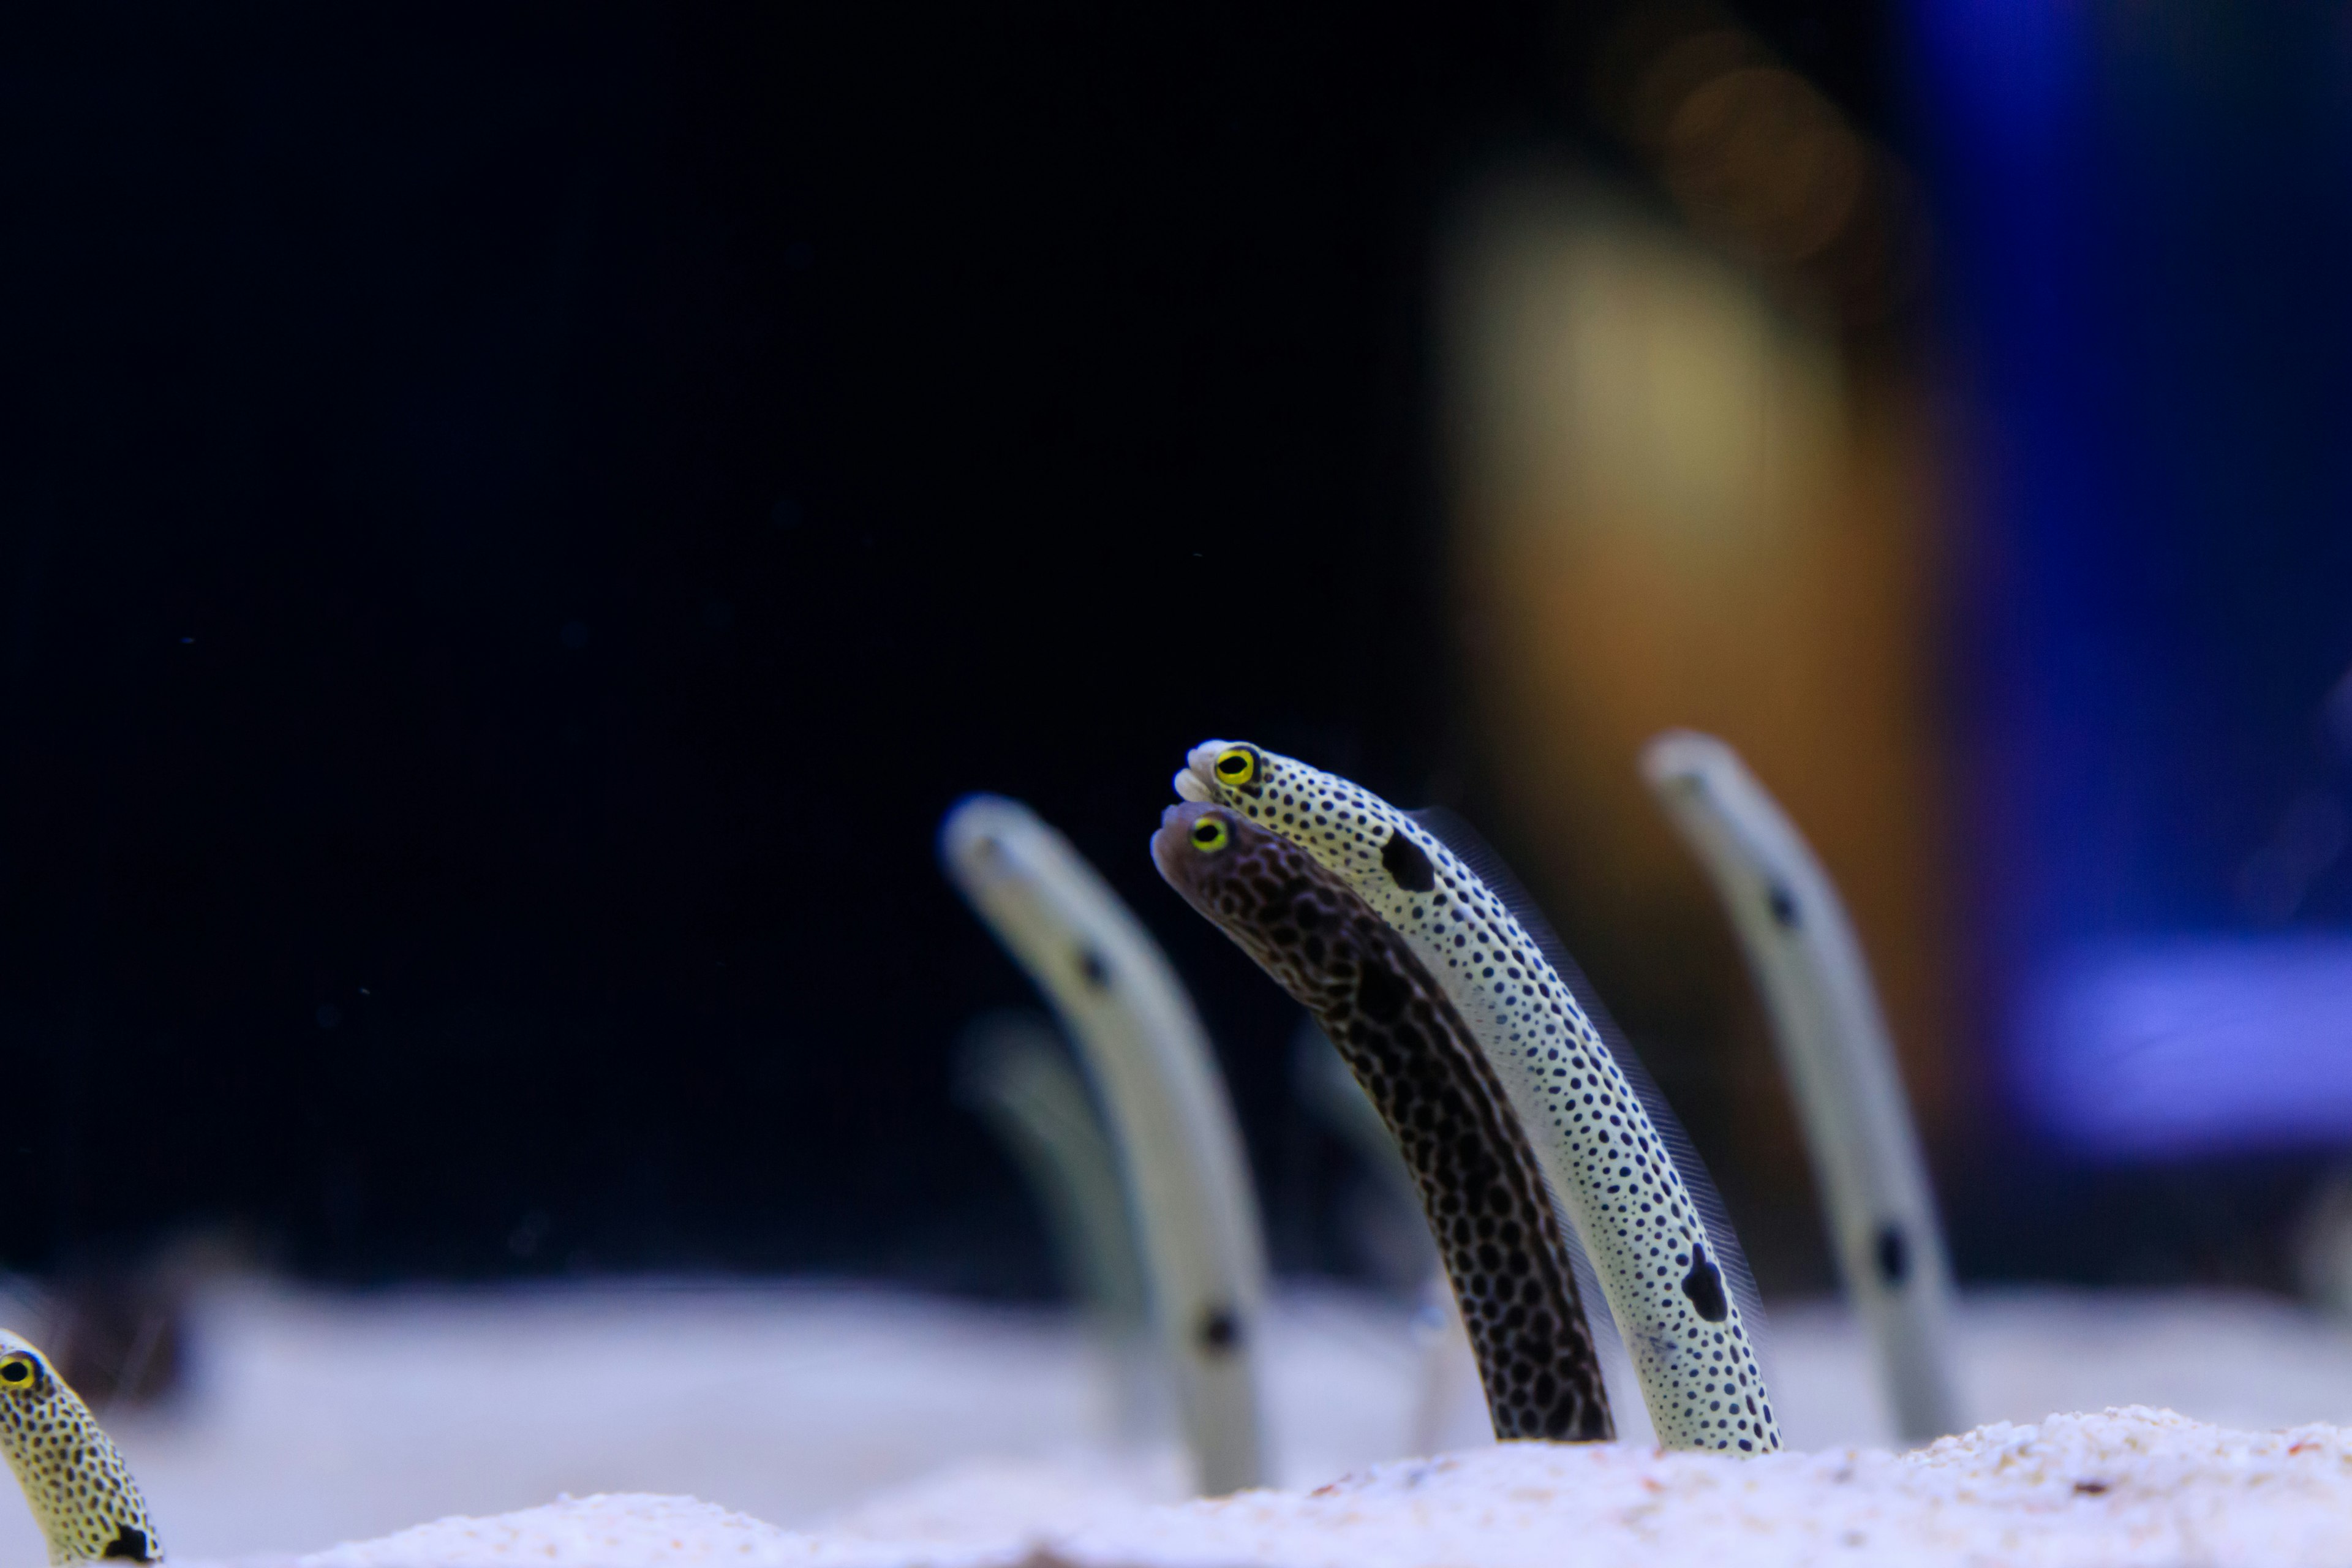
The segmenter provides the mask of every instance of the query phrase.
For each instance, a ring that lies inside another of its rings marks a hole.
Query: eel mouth
[[[1174,791],[1181,800],[1195,803],[1211,803],[1218,798],[1213,770],[1216,757],[1228,747],[1229,742],[1220,740],[1209,740],[1194,747],[1187,753],[1186,765],[1173,776]]]
[[[1186,827],[1181,816],[1184,806],[1180,804],[1165,806],[1159,829],[1154,832],[1150,840],[1150,854],[1163,879],[1181,889],[1178,868],[1182,860],[1177,847]],[[1181,782],[1191,777],[1189,772],[1177,774],[1181,789]]]

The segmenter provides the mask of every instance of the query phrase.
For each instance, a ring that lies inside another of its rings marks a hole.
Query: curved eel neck
[[[1497,1437],[1609,1440],[1614,1432],[1594,1342],[1572,1269],[1570,1247],[1534,1153],[1495,1073],[1444,990],[1406,945],[1357,895],[1294,847],[1268,834],[1250,833],[1209,866],[1161,865],[1172,884],[1317,1018],[1391,1130],[1412,1173],[1469,1334]]]

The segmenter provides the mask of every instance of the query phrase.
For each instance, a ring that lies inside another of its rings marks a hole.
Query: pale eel
[[[1123,1437],[1145,1432],[1152,1405],[1144,1342],[1149,1321],[1142,1270],[1114,1148],[1097,1105],[1068,1047],[1047,1018],[1035,1013],[987,1014],[967,1026],[957,1041],[954,1064],[957,1098],[985,1121],[1020,1168],[1037,1198],[1071,1294],[1087,1306],[1112,1369],[1114,1424]]]
[[[1762,1314],[1730,1225],[1685,1136],[1543,921],[1489,856],[1457,827],[1438,834],[1432,813],[1409,815],[1349,782],[1250,744],[1213,741],[1194,749],[1174,783],[1185,801],[1223,806],[1297,847],[1343,881],[1402,939],[1460,1016],[1503,1093],[1496,1113],[1517,1115],[1541,1171],[1580,1237],[1631,1359],[1658,1439],[1664,1446],[1752,1455],[1779,1449],[1781,1441],[1754,1346]]]
[[[1130,911],[1074,848],[1025,806],[1003,797],[975,795],[958,805],[942,823],[940,844],[944,868],[971,905],[1045,995],[1077,1047],[1116,1147],[1143,1265],[1153,1327],[1171,1371],[1177,1405],[1202,1493],[1216,1496],[1266,1482],[1258,1350],[1267,1274],[1258,1215],[1236,1123],[1207,1040],[1189,998],[1160,950]]]
[[[1784,1073],[1791,1086],[1846,1294],[1867,1329],[1899,1433],[1907,1441],[1923,1442],[1963,1429],[1948,1348],[1951,1275],[1930,1183],[1884,1018],[1858,940],[1831,879],[1795,827],[1728,745],[1707,735],[1671,731],[1654,739],[1643,756],[1643,775],[1708,874],[1727,910],[1769,1014]]]
[[[1387,1126],[1416,1186],[1468,1334],[1496,1436],[1601,1441],[1614,1436],[1601,1365],[1579,1289],[1571,1252],[1532,1147],[1458,1008],[1405,942],[1345,883],[1297,846],[1213,804],[1171,806],[1151,845],[1154,860],[1171,885],[1315,1015]]]
[[[15,1334],[0,1329],[0,1443],[46,1542],[51,1564],[117,1560],[145,1563],[159,1562],[163,1556],[144,1500],[122,1457],[79,1397],[61,1380],[42,1352]]]

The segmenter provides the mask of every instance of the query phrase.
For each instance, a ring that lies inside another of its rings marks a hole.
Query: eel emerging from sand
[[[1535,1156],[1487,1062],[1441,985],[1362,899],[1294,845],[1213,805],[1172,807],[1151,846],[1155,861],[1169,882],[1313,1013],[1389,1127],[1413,1177],[1473,1344],[1496,1436],[1605,1441],[1614,1435],[1600,1366],[1569,1248]]]
[[[1174,782],[1186,805],[1171,808],[1153,846],[1163,870],[1188,857],[1214,858],[1251,823],[1311,857],[1396,936],[1454,1010],[1501,1092],[1488,1099],[1491,1118],[1516,1117],[1545,1181],[1566,1207],[1625,1342],[1661,1444],[1749,1455],[1779,1449],[1780,1439],[1753,1343],[1761,1311],[1729,1225],[1687,1140],[1538,913],[1488,854],[1452,826],[1441,837],[1430,814],[1408,815],[1351,783],[1252,745],[1211,741],[1192,752]]]
[[[15,1334],[0,1329],[0,1445],[47,1542],[51,1564],[118,1560],[143,1563],[161,1562],[163,1555],[142,1496],[121,1454],[79,1396],[59,1378],[42,1352]]]
[[[1202,1493],[1215,1496],[1266,1483],[1257,1346],[1265,1291],[1263,1239],[1237,1127],[1202,1028],[1173,970],[1134,915],[1066,841],[1022,804],[1001,797],[975,795],[953,808],[940,827],[940,859],[959,889],[1045,994],[1078,1049],[1118,1150],[1158,1334],[1174,1374],[1177,1400]]]
[[[1860,945],[1832,882],[1795,827],[1728,745],[1712,737],[1676,730],[1654,738],[1643,755],[1643,776],[1717,887],[1768,1007],[1784,1072],[1792,1089],[1848,1299],[1869,1331],[1901,1436],[1919,1444],[1965,1428],[1955,1390],[1949,1339],[1951,1274],[1931,1187],[1887,1030]]]

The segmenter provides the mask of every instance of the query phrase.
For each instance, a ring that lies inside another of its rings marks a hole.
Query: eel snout
[[[1189,840],[1194,824],[1202,816],[1219,809],[1207,802],[1188,801],[1169,805],[1163,811],[1160,826],[1153,833],[1150,845],[1153,862],[1164,879],[1181,892],[1193,886],[1193,875],[1202,858]]]
[[[1219,740],[1209,740],[1194,747],[1187,753],[1186,765],[1175,774],[1172,782],[1177,795],[1185,802],[1201,803],[1213,801],[1216,797],[1213,783],[1214,763],[1219,754],[1228,748],[1229,742]]]

